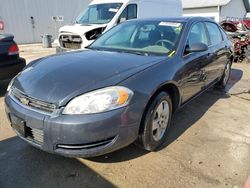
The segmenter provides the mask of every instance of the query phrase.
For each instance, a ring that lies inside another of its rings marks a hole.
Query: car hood
[[[116,85],[117,84],[138,72],[139,72],[167,58],[162,56],[142,56],[133,54],[113,52],[88,50],[84,51],[73,52],[52,56],[38,60],[28,65],[24,71],[16,78],[13,85],[20,90],[29,96],[43,101],[56,104],[59,106],[63,106],[72,98],[89,91],[104,87]]]
[[[95,24],[85,25],[79,24],[76,24],[72,25],[67,25],[60,28],[59,32],[62,33],[69,33],[73,34],[84,35],[85,33],[94,29],[106,27],[108,25],[104,24]]]

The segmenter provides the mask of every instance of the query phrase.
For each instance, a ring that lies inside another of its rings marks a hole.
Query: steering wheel
[[[155,44],[161,46],[163,46],[169,49],[173,49],[172,48],[175,44],[172,42],[166,39],[160,39],[162,40],[158,40]]]

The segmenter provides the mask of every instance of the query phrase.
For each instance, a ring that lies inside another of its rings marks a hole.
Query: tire
[[[8,80],[3,80],[5,81],[0,81],[0,97],[5,95],[8,85],[10,81]]]
[[[246,56],[247,63],[250,63],[250,47],[249,47],[245,50],[247,51]]]
[[[231,62],[229,61],[226,65],[223,75],[221,79],[218,83],[217,86],[220,88],[224,89],[226,86],[230,78],[231,72]]]
[[[3,80],[1,81],[0,79],[0,86],[4,87],[2,88],[7,88],[11,80],[12,79],[7,79],[9,80]]]
[[[171,98],[169,94],[165,92],[162,92],[156,96],[150,104],[145,113],[145,116],[142,122],[142,130],[140,134],[139,135],[136,145],[146,150],[151,151],[155,151],[161,147],[165,140],[167,135],[167,131],[170,126],[172,115],[172,102]]]

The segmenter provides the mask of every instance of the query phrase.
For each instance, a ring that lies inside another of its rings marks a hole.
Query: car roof
[[[204,21],[214,22],[215,24],[214,20],[208,18],[202,17],[173,17],[171,18],[147,18],[132,20],[128,20],[131,21],[138,21],[136,22],[145,21],[162,21],[177,22],[191,22],[202,21],[206,22]]]

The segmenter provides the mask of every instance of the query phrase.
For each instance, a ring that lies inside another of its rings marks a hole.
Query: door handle
[[[208,57],[214,57],[212,56],[216,55],[217,52],[209,52],[207,56]]]

